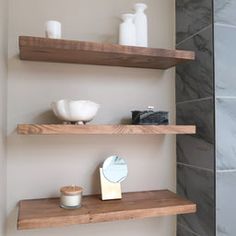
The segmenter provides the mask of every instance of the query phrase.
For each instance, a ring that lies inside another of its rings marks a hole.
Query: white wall
[[[5,230],[6,208],[6,154],[5,150],[6,138],[6,90],[7,68],[7,1],[4,0],[0,0],[0,234],[1,236],[5,235]]]
[[[80,234],[81,235],[136,235],[175,236],[175,217],[166,217],[142,220],[95,224],[91,225],[82,225],[58,229],[33,230],[29,231],[16,231],[17,201],[24,199],[57,196],[59,187],[65,185],[74,183],[83,186],[86,194],[99,192],[98,165],[108,156],[112,154],[118,154],[125,158],[129,165],[129,176],[122,186],[124,191],[135,191],[167,188],[175,191],[175,136],[40,136],[18,136],[15,131],[16,125],[20,123],[54,123],[55,119],[49,110],[49,106],[52,101],[62,98],[89,99],[99,103],[103,106],[93,123],[111,124],[120,122],[124,118],[130,117],[131,109],[143,109],[152,104],[157,108],[171,111],[171,122],[175,121],[175,92],[174,70],[163,71],[142,69],[119,68],[100,66],[27,62],[18,60],[18,35],[25,35],[44,36],[44,22],[49,19],[56,19],[62,22],[64,38],[84,40],[116,42],[120,13],[127,12],[131,10],[135,0],[72,0],[68,1],[56,0],[43,0],[39,1],[25,0],[9,0],[10,7],[9,40],[8,114],[8,236],[18,235],[31,236],[55,235],[59,236]],[[148,11],[150,26],[150,47],[174,48],[174,0],[145,0],[149,7]]]

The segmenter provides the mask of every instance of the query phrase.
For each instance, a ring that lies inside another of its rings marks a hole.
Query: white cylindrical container
[[[134,15],[132,14],[123,14],[122,17],[123,23],[120,24],[119,40],[119,44],[122,45],[132,46],[136,46],[136,31],[135,26],[133,21],[134,19]]]
[[[147,10],[147,5],[143,3],[136,3],[134,7],[135,11],[134,22],[136,29],[136,45],[142,47],[148,47],[148,23],[146,14],[144,12],[146,8]]]
[[[57,21],[47,21],[46,24],[46,31],[45,29],[46,36],[47,38],[60,39],[61,37],[61,23]]]
[[[66,186],[61,188],[60,190],[61,194],[60,201],[60,205],[62,208],[69,209],[73,209],[81,207],[82,197],[82,195],[83,189],[80,187],[72,185],[73,186]]]

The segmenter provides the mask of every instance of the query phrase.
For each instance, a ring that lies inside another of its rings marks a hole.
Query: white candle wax
[[[75,196],[63,195],[62,193],[61,198],[61,205],[64,207],[76,207],[80,206],[81,202],[81,195],[73,195]]]

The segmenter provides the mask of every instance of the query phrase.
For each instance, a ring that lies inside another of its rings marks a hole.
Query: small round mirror
[[[103,164],[103,174],[106,179],[111,182],[116,183],[120,183],[125,180],[128,174],[128,168],[126,163],[124,159],[118,156],[111,156],[106,159]]]

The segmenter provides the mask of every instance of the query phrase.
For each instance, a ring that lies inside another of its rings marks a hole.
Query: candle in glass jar
[[[60,205],[62,208],[71,209],[78,208],[81,206],[82,196],[83,189],[80,187],[73,185],[71,186],[66,186],[61,188],[60,190],[61,194],[60,201]]]

